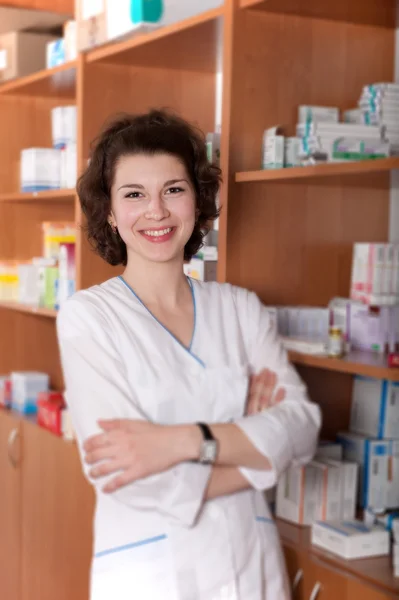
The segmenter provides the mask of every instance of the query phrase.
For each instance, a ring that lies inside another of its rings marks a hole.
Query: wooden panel
[[[57,311],[55,310],[30,306],[15,302],[6,302],[0,301],[0,308],[23,313],[53,319],[55,319],[57,315]]]
[[[145,112],[151,108],[162,107],[170,108],[189,120],[197,124],[205,131],[213,131],[215,116],[215,73],[160,69],[156,68],[112,66],[93,63],[84,65],[84,76],[78,79],[78,103],[82,102],[84,118],[79,123],[81,134],[81,145],[79,149],[80,167],[86,164],[91,141],[97,136],[104,122],[111,117],[123,111],[131,113]],[[85,288],[118,274],[120,270],[109,266],[95,255],[84,239],[80,239],[78,245],[78,254],[80,258],[80,270],[78,276],[78,288]],[[83,222],[78,208],[77,215],[78,222]]]
[[[19,421],[9,414],[0,410],[0,479],[1,483],[0,504],[0,572],[1,594],[4,599],[11,600],[20,600],[20,564],[21,542],[21,521],[20,517],[21,503],[21,471],[19,467],[13,467],[9,459],[9,451],[8,444],[11,433],[15,429],[19,430]],[[20,443],[18,439],[14,443],[14,447]]]
[[[26,9],[41,10],[70,15],[74,15],[74,0],[5,0],[1,2],[1,6],[13,7]]]
[[[4,232],[0,237],[0,260],[4,259],[29,260],[35,257],[42,256],[43,250],[43,244],[42,223],[46,221],[74,221],[75,217],[73,203],[56,202],[52,203],[39,201],[36,203],[8,203],[0,204],[0,221],[5,224]]]
[[[22,600],[85,600],[89,597],[88,588],[92,538],[93,494],[88,484],[83,478],[77,452],[76,446],[67,442],[32,424],[24,422],[24,453],[22,473],[22,493],[24,498],[22,513],[22,541],[24,549],[22,563]]]
[[[352,0],[348,2],[347,0],[335,0],[333,3],[328,0],[240,0],[240,6],[243,8],[252,8],[264,11],[299,15],[303,17],[309,17],[338,20],[375,25],[394,28],[396,26],[395,15],[395,2],[391,0]]]
[[[2,333],[0,340],[0,372],[5,374],[15,370],[31,370],[45,372],[50,375],[50,382],[53,389],[63,391],[64,388],[59,356],[55,324],[55,320],[31,314],[26,314],[8,310],[0,307],[0,325]]]

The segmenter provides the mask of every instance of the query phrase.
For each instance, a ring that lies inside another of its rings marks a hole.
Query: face
[[[116,167],[114,180],[111,190],[111,199],[112,211],[109,221],[118,228],[119,234],[127,246],[128,262],[138,256],[152,262],[167,262],[177,259],[182,260],[185,246],[190,238],[194,228],[196,204],[194,190],[183,163],[176,157],[166,154],[153,155],[140,154],[121,157]]]

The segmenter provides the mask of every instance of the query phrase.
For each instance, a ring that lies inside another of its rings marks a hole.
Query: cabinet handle
[[[317,600],[317,598],[321,589],[321,585],[318,581],[314,586],[314,587],[311,593],[309,600]]]
[[[10,433],[8,440],[8,454],[9,460],[11,464],[14,468],[18,467],[19,460],[19,456],[15,456],[15,444],[16,442],[19,438],[19,429],[15,427]]]
[[[303,577],[303,570],[299,568],[293,580],[292,585],[292,592],[295,592],[299,585]]]

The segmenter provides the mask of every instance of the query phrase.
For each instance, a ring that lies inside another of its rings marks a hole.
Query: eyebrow
[[[143,185],[134,183],[130,183],[128,184],[124,184],[118,188],[118,191],[125,188],[130,189],[138,189],[142,190],[145,189]],[[179,179],[175,179],[169,180],[164,183],[163,187],[166,187],[181,182],[185,182],[188,184],[187,180],[183,178]]]

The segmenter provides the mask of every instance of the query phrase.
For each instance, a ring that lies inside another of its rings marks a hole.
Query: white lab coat
[[[91,600],[287,600],[290,596],[278,534],[262,491],[272,487],[289,464],[307,462],[314,453],[320,422],[319,408],[308,400],[304,386],[289,363],[266,310],[253,293],[226,284],[191,282],[195,306],[195,330],[190,349],[185,348],[149,311],[121,278],[114,278],[99,286],[78,293],[61,308],[57,324],[66,388],[66,397],[80,446],[90,436],[99,432],[97,420],[110,418],[145,419],[164,424],[235,421],[248,436],[258,450],[270,459],[273,467],[272,471],[241,470],[253,489],[210,501],[203,501],[212,467],[193,463],[183,463],[167,471],[129,485],[111,495],[101,493],[105,480],[95,482],[96,498],[94,553],[92,568]],[[260,414],[244,418],[249,374],[265,367],[275,370],[286,391],[286,398],[282,403]]]

